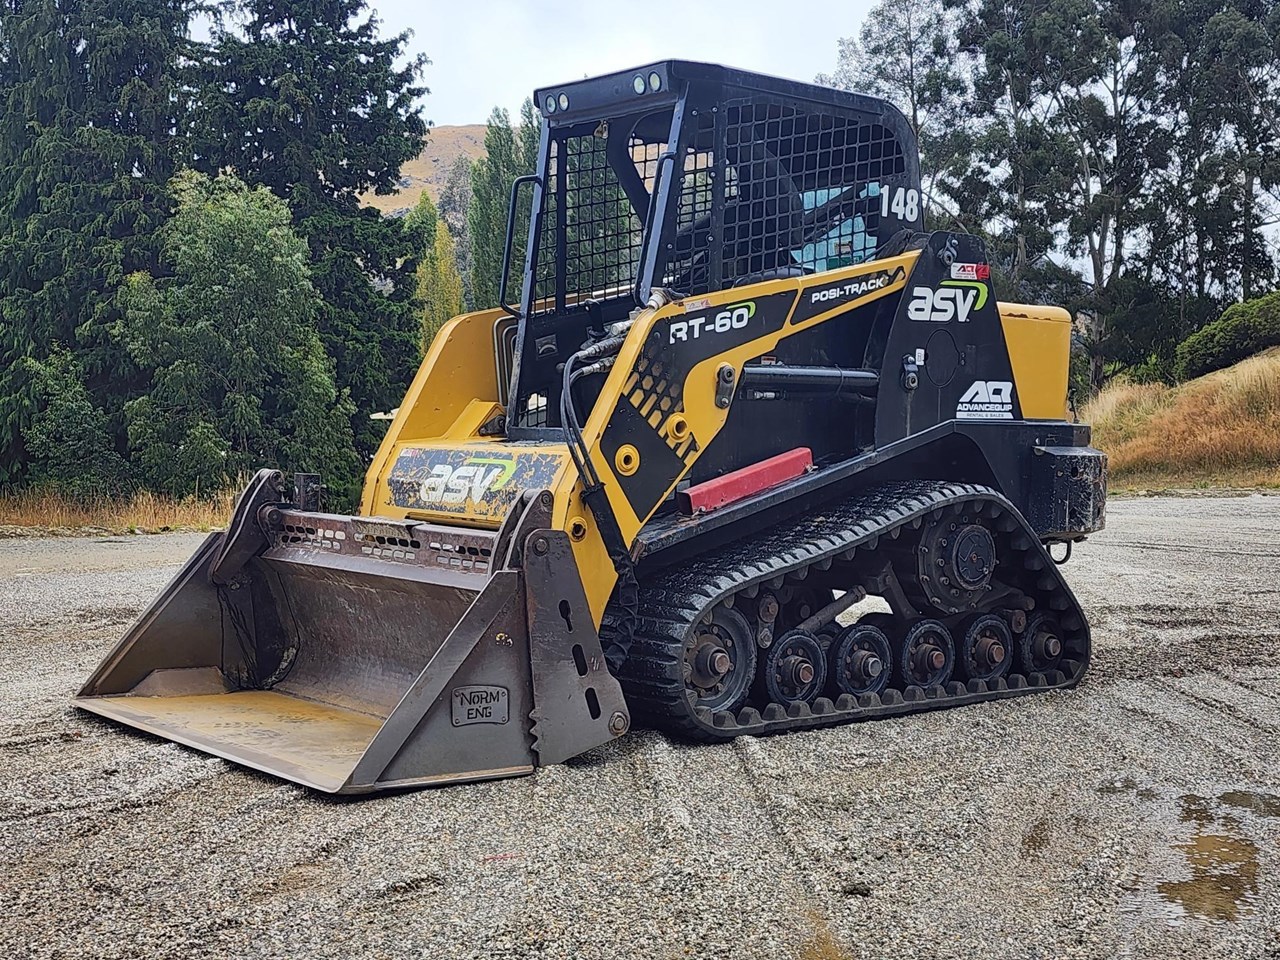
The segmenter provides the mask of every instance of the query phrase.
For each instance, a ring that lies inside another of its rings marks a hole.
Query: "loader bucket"
[[[307,513],[274,506],[261,508],[259,529],[246,522],[208,538],[94,673],[76,699],[77,706],[133,727],[328,793],[348,793],[513,776],[564,759],[623,733],[629,722],[619,687],[605,669],[591,621],[564,534],[537,530],[540,552],[523,565],[509,566],[494,559],[500,534],[425,524]],[[569,602],[576,629],[569,635],[560,601]]]

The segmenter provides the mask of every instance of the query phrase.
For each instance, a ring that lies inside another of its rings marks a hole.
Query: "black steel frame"
[[[625,254],[631,298],[608,296],[604,321],[622,319],[633,302],[644,305],[655,286],[672,286],[685,294],[695,295],[768,278],[816,272],[843,264],[817,254],[796,257],[792,252],[823,215],[864,218],[864,234],[880,189],[915,190],[918,215],[919,170],[915,139],[904,117],[888,103],[856,94],[705,64],[670,61],[537,91],[534,98],[543,114],[537,174],[513,186],[503,277],[508,276],[519,187],[532,182],[532,211],[527,238],[512,380],[509,435],[514,439],[549,439],[560,435],[554,395],[533,416],[521,408],[537,390],[520,390],[522,377],[554,392],[551,359],[562,360],[585,339],[588,318],[575,301],[623,286],[623,276],[610,276],[610,258]],[[634,170],[636,140],[608,137],[597,150],[594,135],[598,124],[646,120],[670,110],[665,144],[647,140],[642,171]],[[894,217],[875,223],[876,240],[857,257],[868,259],[901,228],[920,229],[922,216]],[[876,175],[877,194],[847,197],[847,183],[830,183],[833,169],[856,181]],[[586,202],[575,202],[566,192],[571,161],[586,169]],[[630,91],[631,79],[659,75],[660,91],[640,97]],[[577,342],[571,344],[574,323],[559,322],[581,312]],[[855,162],[864,164],[866,174],[848,174]],[[536,363],[544,372],[536,378],[527,373]],[[548,109],[558,100],[568,100],[568,108]],[[892,171],[883,162],[885,152],[893,155]],[[568,221],[571,208],[580,216],[574,224]],[[677,271],[683,255],[688,268]]]

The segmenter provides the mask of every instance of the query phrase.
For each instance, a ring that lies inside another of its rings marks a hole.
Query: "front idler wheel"
[[[884,631],[873,625],[861,622],[844,629],[838,634],[830,648],[829,667],[832,688],[835,695],[846,694],[857,696],[868,694],[880,694],[887,687],[891,674],[892,653],[889,641]]]
[[[1039,613],[1029,618],[1018,644],[1018,665],[1021,672],[1025,674],[1042,673],[1059,668],[1064,655],[1063,632],[1055,617],[1047,613]]]
[[[764,702],[786,705],[801,702],[812,703],[820,694],[826,683],[827,666],[821,643],[815,635],[802,630],[791,630],[779,637],[765,654],[761,669],[761,684]]]
[[[926,687],[945,684],[952,675],[955,657],[954,644],[950,633],[942,622],[932,619],[925,619],[917,622],[907,631],[896,651],[895,671],[902,686],[917,686]]]
[[[984,614],[968,619],[960,631],[956,655],[956,667],[960,676],[968,680],[991,681],[1004,676],[1008,673],[1014,657],[1014,647],[1012,633],[1004,618],[994,614]]]
[[[747,620],[735,610],[720,605],[715,611],[710,621],[699,624],[685,649],[684,668],[686,690],[694,701],[695,708],[704,708],[714,712],[735,710],[744,703],[750,690],[757,664],[756,638]]]

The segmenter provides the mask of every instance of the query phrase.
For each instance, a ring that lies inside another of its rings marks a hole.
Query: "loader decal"
[[[905,280],[906,270],[899,265],[892,270],[877,270],[868,274],[864,274],[838,284],[805,290],[790,320],[791,325],[803,322],[840,306],[851,305],[886,290],[898,282]]]
[[[986,283],[974,280],[944,280],[936,290],[922,285],[915,287],[912,292],[912,299],[908,306],[907,315],[912,321],[945,323],[954,319],[958,322],[967,322],[975,311],[983,309],[987,301],[988,291]]]
[[[400,451],[388,481],[391,505],[403,508],[494,519],[503,517],[522,489],[551,487],[564,462],[563,457],[552,452],[509,453],[473,447],[429,448],[408,447]]]
[[[1013,419],[1013,408],[1012,401],[1014,388],[1012,381],[975,381],[964,393],[957,404],[956,419]]]

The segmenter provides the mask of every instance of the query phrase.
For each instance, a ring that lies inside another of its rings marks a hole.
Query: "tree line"
[[[436,202],[425,196],[405,218],[384,217],[360,201],[368,192],[390,193],[430,132],[423,113],[422,58],[407,55],[407,35],[385,36],[363,0],[0,0],[0,486],[51,484],[81,495],[144,487],[178,495],[217,488],[262,464],[321,471],[338,503],[353,495],[384,428],[369,415],[395,408],[432,338],[449,316],[497,304],[511,181],[535,166],[539,128],[531,101],[514,118],[496,109],[487,122],[484,158],[456,161]],[[840,41],[835,70],[818,81],[882,96],[901,107],[920,140],[928,226],[984,234],[1002,298],[1063,304],[1078,318],[1077,391],[1095,390],[1111,375],[1171,379],[1280,334],[1273,308],[1222,312],[1275,286],[1279,186],[1280,6],[1236,0],[1207,4],[1194,0],[880,0],[856,35]],[[516,252],[523,251],[527,209],[517,218]]]
[[[55,483],[82,492],[111,492],[139,484],[180,495],[223,484],[264,462],[322,470],[347,494],[380,436],[367,414],[395,406],[420,357],[414,272],[419,252],[413,231],[361,204],[361,193],[392,191],[404,161],[418,154],[427,129],[421,110],[423,58],[405,56],[406,35],[384,37],[362,0],[4,0],[0,16],[0,484]],[[211,18],[207,39],[193,32],[196,15]]]
[[[901,108],[919,137],[929,226],[985,234],[995,262],[1002,297],[1063,304],[1077,317],[1080,356],[1075,384],[1081,392],[1095,390],[1114,374],[1170,380],[1187,369],[1177,361],[1178,345],[1233,303],[1265,295],[1276,285],[1276,226],[1280,219],[1280,6],[1263,0],[881,0],[867,16],[859,33],[840,41],[837,69],[818,80],[882,96]]]

